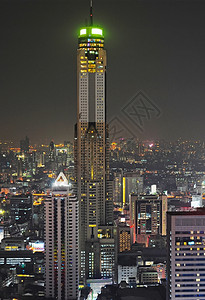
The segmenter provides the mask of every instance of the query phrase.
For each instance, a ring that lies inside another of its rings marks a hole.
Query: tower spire
[[[93,0],[90,0],[90,26],[94,25],[93,24]]]

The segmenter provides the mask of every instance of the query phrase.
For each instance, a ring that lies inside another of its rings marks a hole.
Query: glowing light
[[[29,250],[31,250],[34,252],[32,253],[39,252],[43,252],[44,250],[44,242],[38,241],[34,242],[30,242],[29,245],[28,244],[26,248]]]
[[[34,277],[34,275],[21,274],[17,274],[18,277]]]
[[[80,35],[86,35],[87,31],[86,29],[81,29],[80,31]]]
[[[123,207],[125,205],[126,199],[126,179],[127,178],[123,177]]]
[[[63,172],[60,172],[60,173],[57,178],[54,184],[54,186],[68,186],[68,181]]]
[[[79,285],[79,289],[85,288],[84,287],[84,285]]]
[[[188,245],[194,245],[195,244],[194,241],[190,241],[192,242],[188,242]]]
[[[97,35],[103,35],[102,29],[96,28],[92,28],[92,34]]]

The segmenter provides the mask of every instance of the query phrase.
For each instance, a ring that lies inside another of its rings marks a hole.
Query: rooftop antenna
[[[93,26],[93,0],[90,0],[90,26]]]

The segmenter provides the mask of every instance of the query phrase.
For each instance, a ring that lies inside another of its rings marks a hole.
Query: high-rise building
[[[23,159],[22,155],[19,155],[17,163],[17,175],[18,179],[20,177],[22,177],[23,173]]]
[[[168,261],[167,265],[168,275],[167,300],[172,300],[179,299],[186,300],[190,299],[195,300],[200,300],[205,299],[205,290],[204,286],[205,278],[205,209],[204,208],[193,211],[168,212],[167,219],[167,233],[168,255]]]
[[[114,173],[114,192],[113,199],[115,203],[121,205],[122,207],[128,204],[129,202],[129,196],[131,193],[135,194],[139,194],[143,193],[143,178],[140,174],[136,172],[132,172],[128,173],[121,170],[121,172],[118,172]]]
[[[126,281],[127,285],[129,283],[131,279],[134,279],[136,284],[137,274],[138,265],[137,260],[135,256],[131,256],[127,257],[119,257],[118,260],[118,284],[122,283],[120,282],[122,281]]]
[[[21,153],[24,153],[22,152],[27,153],[29,152],[29,139],[26,135],[25,140],[20,140],[20,145]]]
[[[78,199],[80,208],[80,272],[81,280],[92,278],[100,278],[104,277],[102,269],[102,261],[101,257],[104,253],[102,245],[109,235],[108,245],[114,243],[112,230],[113,218],[112,183],[109,179],[109,152],[108,129],[106,121],[106,68],[107,60],[106,51],[104,48],[104,35],[102,27],[93,26],[92,7],[91,3],[90,14],[90,26],[81,28],[79,34],[77,56],[77,123],[75,129],[75,175],[77,186]],[[109,234],[101,234],[101,228],[104,232],[104,226],[108,226]],[[113,255],[112,251],[113,247],[108,247],[111,251],[108,256]]]
[[[125,223],[118,223],[117,226],[117,240],[118,252],[128,251],[131,250],[131,240],[130,227]]]
[[[10,218],[12,223],[16,223],[14,222],[20,223],[27,222],[31,219],[32,209],[32,196],[30,195],[20,194],[22,195],[13,195],[10,199]]]
[[[64,299],[71,300],[78,300],[78,221],[78,204],[77,197],[73,195],[65,175],[61,171],[55,182],[52,191],[52,195],[45,200],[44,205],[45,222],[44,227],[45,255],[45,294],[47,298],[51,297],[59,300]]]
[[[143,195],[145,194],[140,195],[130,194],[130,224],[132,232],[132,240],[133,244],[136,240],[139,243],[144,243],[147,247],[149,243],[149,238],[152,236],[159,235],[166,236],[166,223],[167,201],[167,195]]]
[[[53,141],[51,141],[49,145],[49,162],[51,169],[54,169],[55,167],[56,154],[55,151],[55,145]]]
[[[122,181],[123,193],[122,198],[123,206],[129,203],[129,195],[132,194],[139,194],[143,193],[143,177],[141,176],[137,173],[124,173],[123,176]]]

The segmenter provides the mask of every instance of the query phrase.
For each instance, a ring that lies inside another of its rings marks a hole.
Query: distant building
[[[203,206],[202,203],[202,195],[200,194],[196,194],[198,195],[192,195],[191,207],[196,208],[202,207]]]
[[[1,242],[1,250],[10,251],[16,251],[25,250],[26,248],[26,238],[24,237],[10,237],[6,238],[3,238]]]
[[[132,194],[139,194],[143,193],[143,177],[141,176],[136,172],[134,172],[126,173],[122,171],[119,173],[115,173],[114,176],[114,201],[115,203],[121,205],[119,206],[124,206],[129,203],[129,195]]]
[[[136,283],[137,277],[137,261],[136,257],[129,257],[126,259],[122,257],[120,257],[118,261],[118,284],[119,284],[123,281],[124,281],[128,284],[131,278],[133,279],[134,278]]]
[[[146,195],[142,194],[140,195],[130,194],[130,224],[133,244],[136,240],[139,243],[143,243],[148,247],[150,237],[153,235],[166,235],[166,223],[167,201],[167,196],[158,194],[154,195]]]
[[[117,238],[118,248],[118,252],[129,251],[131,248],[131,238],[130,227],[124,223],[119,223],[117,226]]]
[[[45,155],[46,157],[45,152],[38,152],[37,155],[38,153],[37,162],[37,167],[44,167],[45,165]]]
[[[54,170],[56,166],[55,161],[56,163],[56,156],[55,149],[55,145],[53,141],[51,141],[49,145],[49,163],[51,170]]]
[[[44,232],[45,236],[44,238],[45,244],[45,294],[47,298],[50,297],[60,300],[67,299],[78,300],[78,245],[79,241],[78,234],[78,202],[76,196],[72,194],[65,175],[61,171],[55,182],[52,191],[52,195],[45,200],[45,228]]]
[[[17,176],[18,178],[23,176],[23,162],[22,157],[18,157],[17,166]]]
[[[22,153],[26,153],[29,152],[29,138],[26,136],[24,140],[20,140],[20,148]]]
[[[31,217],[32,209],[32,197],[31,195],[27,195],[23,194],[21,195],[15,195],[10,198],[10,215],[12,223],[18,222],[18,223],[22,222],[21,223],[29,221]]]
[[[114,203],[121,206],[122,208],[122,195],[123,191],[122,180],[123,175],[122,172],[116,172],[114,173],[113,188],[113,199]]]
[[[181,299],[186,300],[184,299],[200,300],[205,299],[204,281],[205,279],[205,237],[205,209],[199,209],[194,211],[172,212],[168,212],[167,244],[169,245],[168,250],[168,262],[167,269],[168,273],[167,300]]]
[[[151,267],[139,267],[138,270],[138,283],[141,284],[158,284],[159,282],[158,273],[156,269]]]

